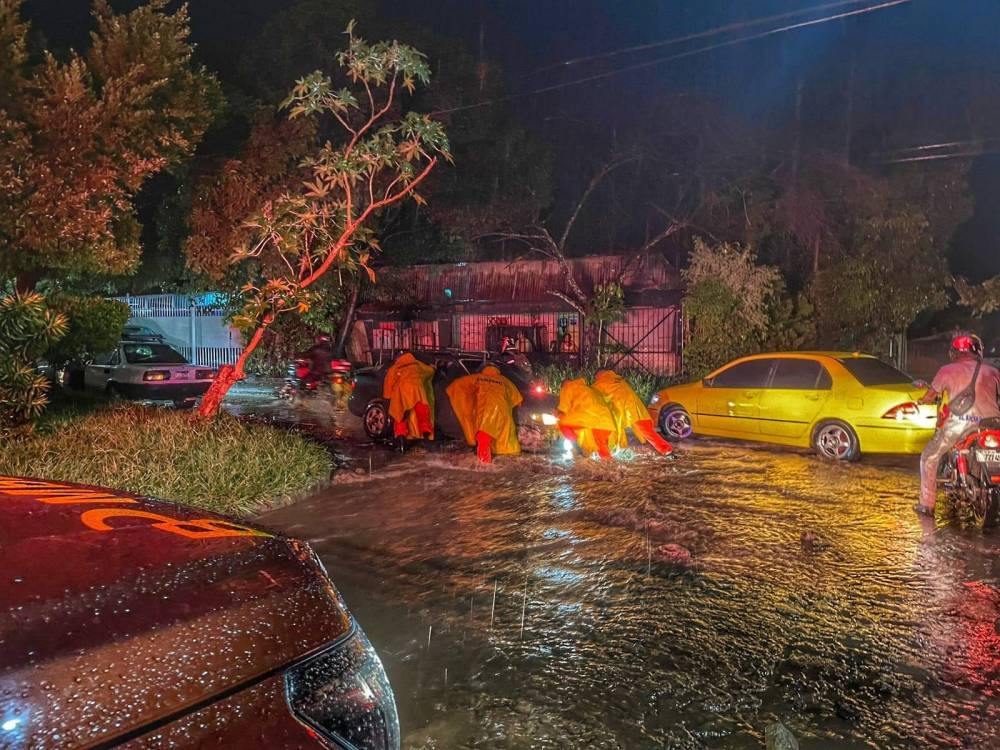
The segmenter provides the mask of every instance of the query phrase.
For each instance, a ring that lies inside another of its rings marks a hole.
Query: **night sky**
[[[775,128],[790,115],[798,82],[803,81],[803,123],[813,123],[818,146],[831,147],[844,111],[844,90],[853,72],[854,131],[877,134],[880,147],[900,148],[930,143],[1000,136],[1000,126],[993,132],[966,114],[1000,91],[1000,3],[995,0],[913,0],[897,6],[651,66],[584,85],[570,86],[543,94],[516,97],[509,103],[528,126],[558,140],[561,127],[612,128],[658,95],[686,91],[712,98],[753,127]],[[473,54],[479,54],[481,36],[484,55],[503,66],[509,93],[517,94],[608,72],[777,27],[876,4],[878,0],[857,4],[815,0],[387,0],[377,10],[384,17],[409,20],[464,41]],[[295,5],[287,0],[195,0],[190,3],[194,38],[204,61],[223,76],[242,46],[256,39],[267,20]],[[976,216],[959,233],[951,264],[957,271],[979,277],[1000,272],[1000,255],[991,246],[1000,229],[1000,159],[988,154],[977,161],[971,182],[976,200]],[[84,44],[90,17],[87,0],[24,0],[24,11],[54,48]],[[808,14],[669,46],[566,65],[558,63],[808,8],[817,9]],[[116,10],[128,7],[128,2],[112,2]],[[907,111],[905,123],[895,114]]]

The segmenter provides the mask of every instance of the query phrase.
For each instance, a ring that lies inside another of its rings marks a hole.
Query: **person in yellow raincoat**
[[[564,381],[561,388],[558,408],[559,426],[562,433],[566,438],[578,444],[583,452],[589,456],[596,452],[603,459],[611,459],[610,449],[616,446],[617,429],[614,417],[603,395],[592,387],[582,378]]]
[[[502,374],[495,365],[487,365],[478,373],[458,378],[447,387],[446,391],[467,443],[477,447],[477,455],[482,463],[492,463],[492,455],[516,455],[521,452],[513,411],[523,400],[523,396],[512,382]]]
[[[434,439],[434,399],[432,382],[435,372],[435,368],[418,360],[411,352],[405,352],[397,358],[387,370],[383,385],[383,397],[389,401],[389,415],[394,421],[394,434],[396,438],[424,439]]]
[[[672,446],[661,436],[656,431],[647,408],[628,383],[616,373],[610,370],[599,370],[595,377],[593,388],[603,394],[610,408],[616,424],[616,443],[623,447],[628,444],[627,429],[631,429],[636,438],[643,443],[648,442],[660,455],[669,456],[673,451]]]

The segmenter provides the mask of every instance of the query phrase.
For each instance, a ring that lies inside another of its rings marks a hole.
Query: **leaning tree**
[[[430,71],[423,54],[397,41],[369,44],[353,34],[353,23],[347,29],[348,47],[336,57],[347,84],[338,88],[330,77],[319,71],[299,80],[282,106],[290,119],[313,118],[316,142],[299,164],[305,175],[298,189],[286,190],[262,203],[236,234],[240,240],[236,247],[223,248],[191,238],[186,249],[193,268],[218,267],[220,250],[224,252],[228,278],[238,280],[239,291],[234,322],[246,335],[246,347],[234,364],[223,366],[197,413],[211,419],[233,383],[244,377],[247,359],[260,344],[267,330],[282,316],[302,314],[321,301],[326,280],[340,272],[365,272],[373,282],[376,276],[369,262],[380,249],[372,222],[387,207],[407,199],[424,202],[417,190],[441,159],[451,160],[449,144],[442,126],[425,115],[401,110],[400,97],[429,82]],[[237,173],[241,165],[231,165]]]

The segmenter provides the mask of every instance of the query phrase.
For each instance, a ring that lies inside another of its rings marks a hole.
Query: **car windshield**
[[[894,367],[877,359],[869,357],[852,358],[844,358],[837,360],[864,386],[874,386],[904,384],[911,384],[913,379]]]
[[[127,362],[133,364],[187,364],[187,361],[183,355],[166,344],[145,343],[139,344],[123,344],[124,353]]]

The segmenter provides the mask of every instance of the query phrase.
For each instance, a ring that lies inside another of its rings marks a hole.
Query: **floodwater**
[[[911,509],[918,490],[915,457],[830,465],[804,453],[696,440],[683,446],[673,463],[643,452],[614,465],[544,456],[522,456],[481,470],[466,453],[407,455],[369,476],[363,459],[334,486],[311,500],[271,512],[261,522],[311,541],[383,658],[399,703],[405,748],[762,748],[765,726],[779,720],[794,732],[803,748],[1000,748],[999,547],[994,539],[944,520],[921,519]]]

